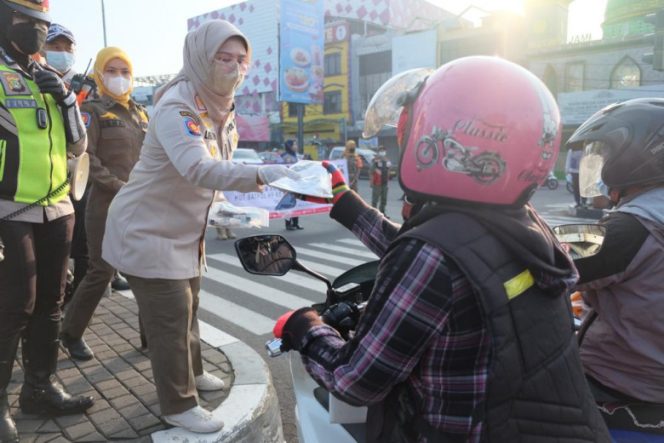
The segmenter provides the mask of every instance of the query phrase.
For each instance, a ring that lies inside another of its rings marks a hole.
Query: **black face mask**
[[[11,25],[7,32],[7,37],[10,42],[14,43],[23,54],[30,55],[37,53],[43,46],[46,40],[47,31],[33,22],[24,22]]]

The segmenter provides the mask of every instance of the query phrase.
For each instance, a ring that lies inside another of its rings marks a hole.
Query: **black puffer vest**
[[[416,238],[440,248],[448,259],[455,263],[471,283],[481,306],[492,341],[490,365],[484,410],[475,415],[477,420],[483,420],[483,441],[500,443],[507,442],[549,443],[576,442],[611,442],[609,434],[596,406],[585,379],[578,353],[568,297],[563,293],[552,294],[538,287],[530,272],[493,236],[480,224],[471,217],[457,213],[446,213],[434,217],[404,233],[400,237]],[[420,425],[419,434],[427,436],[429,442],[452,441],[432,428]]]

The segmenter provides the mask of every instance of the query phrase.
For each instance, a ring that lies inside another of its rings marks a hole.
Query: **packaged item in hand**
[[[227,201],[213,203],[210,209],[208,220],[208,224],[211,226],[229,228],[260,228],[269,226],[269,211],[260,208],[250,207],[239,207],[232,204]]]

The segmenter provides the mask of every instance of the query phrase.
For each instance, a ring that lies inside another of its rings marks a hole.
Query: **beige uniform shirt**
[[[127,274],[145,278],[187,279],[199,276],[204,253],[203,242],[209,208],[215,197],[215,190],[230,190],[253,193],[262,189],[257,183],[257,166],[234,164],[229,159],[238,142],[234,113],[229,114],[219,141],[204,106],[197,97],[193,86],[187,81],[181,81],[167,91],[157,105],[151,118],[139,160],[130,175],[127,183],[114,198],[109,209],[103,244],[103,258],[115,268]]]

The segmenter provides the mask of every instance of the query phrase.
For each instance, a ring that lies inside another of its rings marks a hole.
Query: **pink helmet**
[[[424,200],[447,199],[497,205],[521,205],[527,202],[535,189],[543,183],[556,162],[561,136],[559,111],[554,99],[546,87],[537,77],[517,64],[496,57],[474,56],[452,61],[435,70],[412,70],[393,77],[379,89],[370,102],[366,115],[364,137],[372,137],[385,124],[393,123],[398,115],[397,134],[401,155],[399,177],[402,186],[410,196]]]

